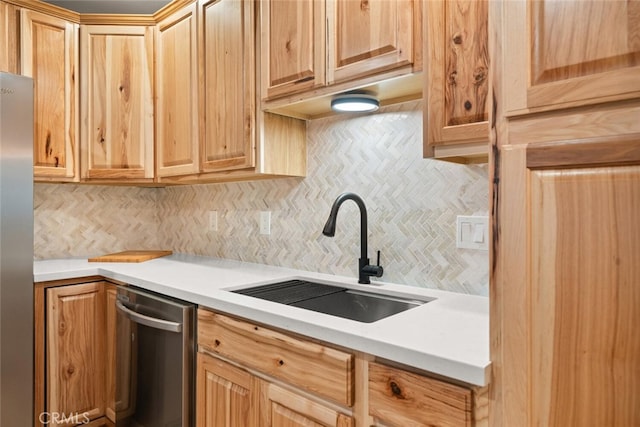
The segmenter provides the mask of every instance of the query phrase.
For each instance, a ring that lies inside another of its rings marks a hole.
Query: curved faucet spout
[[[359,262],[359,283],[370,283],[370,276],[382,277],[383,269],[380,265],[373,266],[369,265],[367,238],[367,212],[365,204],[362,198],[355,193],[345,192],[337,197],[332,206],[330,214],[322,232],[325,236],[332,237],[335,235],[336,222],[339,209],[343,202],[347,200],[352,200],[359,206],[361,221],[361,256]]]

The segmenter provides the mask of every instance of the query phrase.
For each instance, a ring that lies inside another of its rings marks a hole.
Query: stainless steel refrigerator
[[[33,425],[33,262],[33,130],[34,126],[33,109],[33,79],[0,72],[0,427],[12,427]]]

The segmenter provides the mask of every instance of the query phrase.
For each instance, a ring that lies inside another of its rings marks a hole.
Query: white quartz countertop
[[[99,275],[187,301],[222,312],[237,316],[380,357],[474,385],[484,386],[488,384],[490,373],[489,346],[489,298],[375,281],[370,285],[357,284],[357,278],[344,277],[236,261],[179,254],[139,263],[94,263],[81,258],[34,261],[34,283]],[[292,278],[304,278],[351,288],[382,292],[401,296],[437,298],[430,302],[372,323],[364,323],[233,293],[228,291]]]

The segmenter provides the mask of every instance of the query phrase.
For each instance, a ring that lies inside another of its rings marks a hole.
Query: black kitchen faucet
[[[361,220],[361,256],[359,260],[359,278],[358,282],[364,284],[370,284],[369,276],[381,277],[383,274],[383,269],[380,265],[380,251],[377,252],[377,265],[369,265],[367,242],[367,213],[365,203],[359,196],[354,193],[346,192],[337,197],[332,206],[330,214],[322,233],[326,236],[331,237],[335,236],[336,221],[338,211],[342,203],[347,200],[353,200],[358,206],[360,210]]]

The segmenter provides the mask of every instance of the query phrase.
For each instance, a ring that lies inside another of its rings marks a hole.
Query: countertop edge
[[[85,265],[86,258],[79,259],[60,260],[60,266],[55,265],[55,260],[34,263],[34,282],[72,279],[93,276],[100,276],[113,280],[126,283],[188,301],[203,307],[309,337],[392,361],[466,383],[470,385],[483,387],[489,384],[491,373],[491,364],[489,360],[474,363],[442,357],[438,355],[412,349],[353,332],[349,332],[339,327],[314,324],[313,319],[318,319],[318,315],[311,313],[311,321],[282,314],[282,310],[274,312],[237,301],[239,295],[230,293],[223,288],[208,291],[208,295],[161,283],[136,272],[164,264],[155,260],[140,264],[136,267],[124,266],[119,263],[92,263]],[[307,276],[331,276],[270,266],[264,266],[275,278],[288,277],[295,274]],[[231,262],[232,269],[236,268],[242,272],[242,262]],[[198,257],[194,257],[193,268],[202,268]],[[243,284],[249,286],[258,281],[255,277]],[[47,268],[37,268],[48,262],[54,262]],[[470,297],[456,294],[459,298]],[[178,262],[185,263],[182,259],[178,258]],[[185,268],[190,268],[187,260]],[[445,291],[433,291],[441,293]]]

